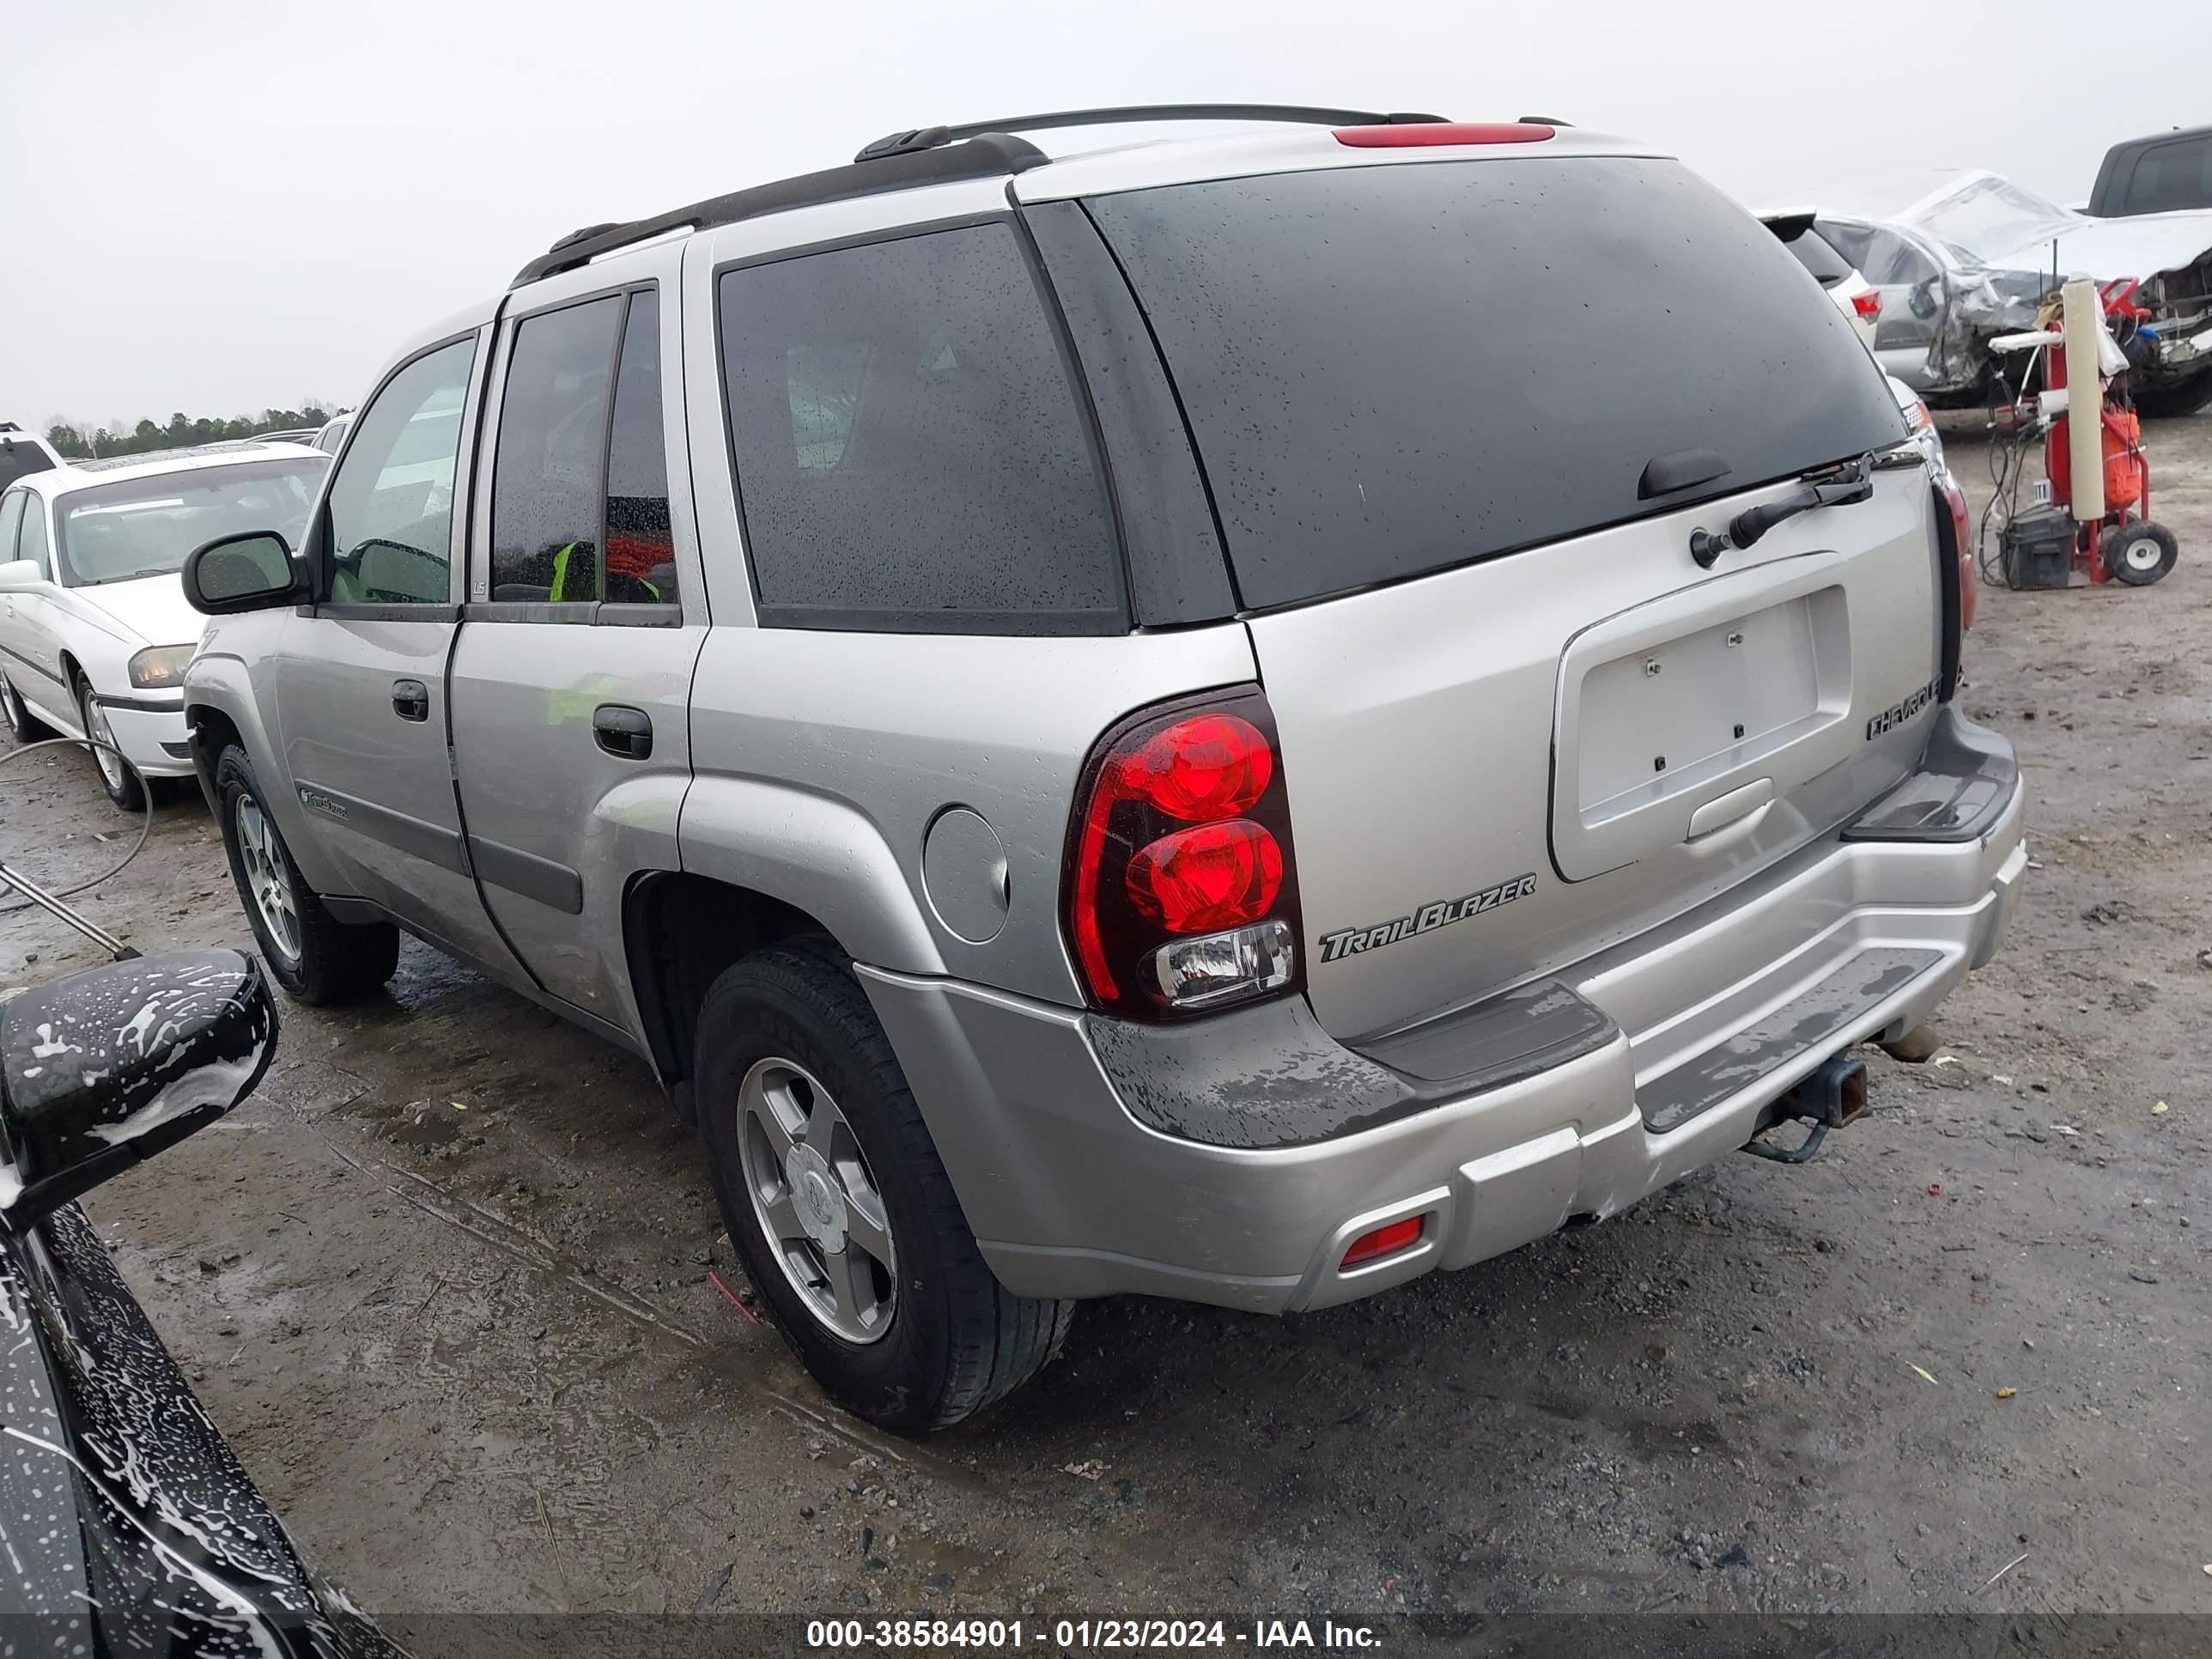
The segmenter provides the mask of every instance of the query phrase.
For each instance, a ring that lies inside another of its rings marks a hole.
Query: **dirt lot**
[[[1086,1308],[1062,1360],[1009,1407],[920,1449],[887,1442],[829,1409],[777,1341],[709,1282],[734,1272],[695,1148],[640,1065],[411,943],[389,999],[337,1015],[290,1010],[279,1063],[260,1096],[229,1120],[94,1195],[87,1206],[212,1413],[312,1557],[366,1606],[440,1647],[423,1613],[743,1610],[1060,1617],[1191,1610],[1446,1626],[1542,1610],[2212,1612],[2212,1297],[2206,1285],[2212,1093],[2212,416],[2150,428],[2161,511],[2185,548],[2177,574],[2154,589],[1984,593],[1967,659],[1969,709],[2010,734],[2031,772],[2033,867],[2008,950],[1946,1009],[1944,1057],[1917,1070],[1874,1058],[1874,1112],[1802,1170],[1735,1158],[1613,1221],[1362,1305],[1280,1322],[1133,1299]],[[143,947],[247,940],[214,829],[196,802],[162,809],[152,847],[89,908]],[[112,860],[119,828],[80,757],[37,757],[0,776],[0,848],[56,881]],[[93,952],[40,915],[0,920],[0,988],[91,964]],[[1954,464],[1972,489],[1985,474],[1972,421],[1951,434]]]

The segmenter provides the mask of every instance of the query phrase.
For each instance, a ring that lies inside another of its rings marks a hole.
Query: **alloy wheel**
[[[235,831],[247,886],[256,908],[270,938],[289,963],[297,963],[301,957],[297,902],[289,874],[273,830],[263,811],[251,794],[240,794],[234,810]]]
[[[111,791],[119,793],[127,787],[128,774],[114,744],[112,731],[104,708],[88,685],[82,696],[82,709],[86,734],[94,743],[92,753],[97,767]]]
[[[818,1079],[793,1060],[773,1056],[754,1064],[740,1085],[737,1107],[742,1173],[754,1216],[788,1283],[817,1322],[839,1338],[856,1345],[874,1342],[890,1328],[897,1296],[896,1259],[883,1195],[848,1121]]]

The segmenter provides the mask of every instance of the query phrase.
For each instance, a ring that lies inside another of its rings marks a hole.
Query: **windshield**
[[[57,514],[58,566],[64,586],[88,586],[177,573],[195,548],[222,535],[274,529],[297,546],[330,458],[303,453],[300,457],[171,472],[77,490],[59,498]]]
[[[1814,289],[1770,229],[1673,161],[1580,157],[1348,167],[1158,188],[1095,198],[1088,206],[1131,279],[1172,373],[1214,493],[1243,602],[1265,607],[1427,573],[1750,488],[1895,442],[1898,412],[1852,329]],[[1653,459],[1692,448],[1716,451],[1729,470],[1717,480],[1652,498],[1641,483]]]
[[[1999,177],[1984,176],[1960,187],[1954,193],[1911,215],[1910,222],[1938,239],[1967,251],[1971,258],[1984,262],[1997,260],[2039,243],[2045,243],[2081,226],[2082,216]]]

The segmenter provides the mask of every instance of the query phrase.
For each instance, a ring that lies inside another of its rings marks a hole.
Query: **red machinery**
[[[2011,337],[2019,345],[2036,344],[2042,355],[2045,398],[2027,400],[2039,412],[2035,420],[2014,425],[2016,452],[2001,474],[2000,570],[2005,584],[2014,588],[2064,586],[2075,568],[2097,585],[2116,580],[2135,586],[2154,584],[2173,568],[2179,549],[2171,532],[2149,520],[2150,471],[2142,444],[2140,419],[2129,397],[2124,372],[2107,385],[2100,412],[2105,513],[2094,531],[2073,520],[2069,413],[2048,411],[2058,400],[2046,396],[2067,386],[2066,352],[2055,331]],[[2020,469],[2017,447],[2036,435],[2043,437],[2050,505],[2023,514],[2015,511]],[[2112,283],[2100,292],[2108,323],[2130,335],[2143,313],[2133,303],[2134,282]]]

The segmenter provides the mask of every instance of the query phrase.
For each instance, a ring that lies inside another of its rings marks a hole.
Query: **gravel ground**
[[[1873,1111],[1802,1170],[1733,1158],[1613,1221],[1351,1308],[1278,1321],[1131,1298],[1087,1307],[1061,1360],[1005,1409],[919,1448],[888,1441],[830,1409],[776,1340],[708,1277],[735,1275],[696,1149],[640,1064],[410,942],[389,998],[343,1013],[289,1009],[280,1060],[260,1095],[228,1120],[93,1195],[86,1206],[210,1410],[310,1555],[368,1608],[438,1644],[426,1613],[749,1611],[1052,1618],[1198,1611],[1449,1627],[1546,1611],[2212,1613],[2212,1298],[2207,1292],[2212,913],[2212,416],[2149,428],[2161,516],[2182,538],[2181,567],[2157,588],[1982,594],[1966,703],[2013,738],[2031,772],[2033,866],[2008,949],[1945,1009],[1943,1056],[1915,1069],[1870,1054]],[[88,902],[93,915],[145,948],[247,940],[214,829],[195,801],[162,808],[149,852]],[[0,774],[0,850],[52,879],[92,873],[122,846],[82,757],[42,756]],[[40,915],[0,920],[0,988],[91,964],[92,951]],[[1981,479],[1985,450],[1970,420],[1949,435],[1962,477]]]

